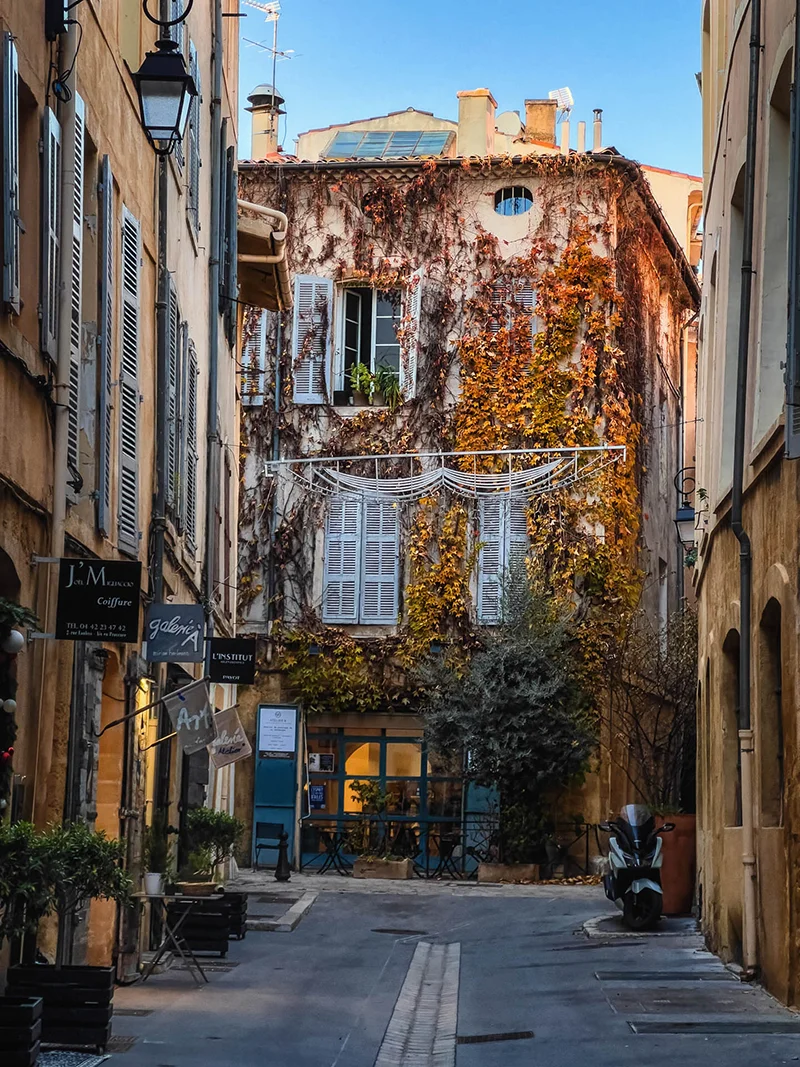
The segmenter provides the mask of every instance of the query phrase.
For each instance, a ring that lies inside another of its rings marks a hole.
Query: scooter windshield
[[[619,819],[629,827],[629,834],[636,849],[640,848],[647,842],[655,827],[655,819],[649,808],[645,805],[629,804],[622,808]]]

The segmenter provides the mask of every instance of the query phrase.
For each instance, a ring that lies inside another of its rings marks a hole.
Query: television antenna
[[[574,105],[574,100],[573,95],[569,87],[563,87],[549,92],[549,99],[556,101],[558,111],[562,120],[568,118]],[[251,0],[245,0],[245,2],[251,2]]]
[[[245,37],[241,38],[247,45],[255,47],[270,54],[273,54],[273,47],[263,42],[259,42]],[[298,56],[294,49],[277,50],[277,61],[290,60]]]
[[[265,12],[265,22],[277,22],[280,15],[280,4],[279,0],[275,0],[265,3],[260,0],[242,0],[246,5],[260,11]]]

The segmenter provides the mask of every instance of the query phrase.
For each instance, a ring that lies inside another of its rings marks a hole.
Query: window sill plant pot
[[[399,859],[368,857],[360,857],[355,862],[353,869],[353,877],[365,879],[378,879],[407,880],[413,878],[413,863],[411,859],[405,858]]]
[[[353,390],[352,397],[354,406],[368,406],[370,402],[370,399],[368,394],[359,390]]]
[[[43,1003],[41,1040],[48,1043],[90,1046],[104,1050],[111,1036],[115,971],[113,967],[35,965],[13,965],[8,972],[8,988],[16,997],[41,998]]]
[[[503,883],[522,884],[539,881],[539,864],[517,864],[485,863],[481,862],[478,867],[478,883]]]
[[[42,999],[23,996],[0,997],[0,1062],[6,1067],[32,1067],[38,1058],[42,1027]]]

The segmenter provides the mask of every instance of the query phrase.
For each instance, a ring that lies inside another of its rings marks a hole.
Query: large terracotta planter
[[[480,863],[478,869],[478,883],[503,883],[522,884],[534,882],[539,879],[539,864],[518,864]]]
[[[657,816],[657,825],[667,821],[675,824],[675,830],[662,835],[663,847],[663,864],[661,871],[663,894],[663,914],[668,915],[683,915],[690,914],[693,907],[696,870],[696,815],[682,815]]]
[[[370,859],[360,858],[355,861],[353,869],[354,878],[371,879],[382,879],[405,880],[411,879],[413,875],[413,862],[409,859],[390,860],[386,859]]]

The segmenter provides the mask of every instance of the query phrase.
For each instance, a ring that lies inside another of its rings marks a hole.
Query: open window
[[[360,364],[372,375],[388,371],[397,377],[404,400],[415,396],[416,386],[423,273],[420,269],[412,275],[408,287],[383,290],[370,287],[343,286],[338,290],[336,310],[337,328],[337,352],[334,387],[334,403],[347,404],[353,392],[351,379],[354,367]]]

